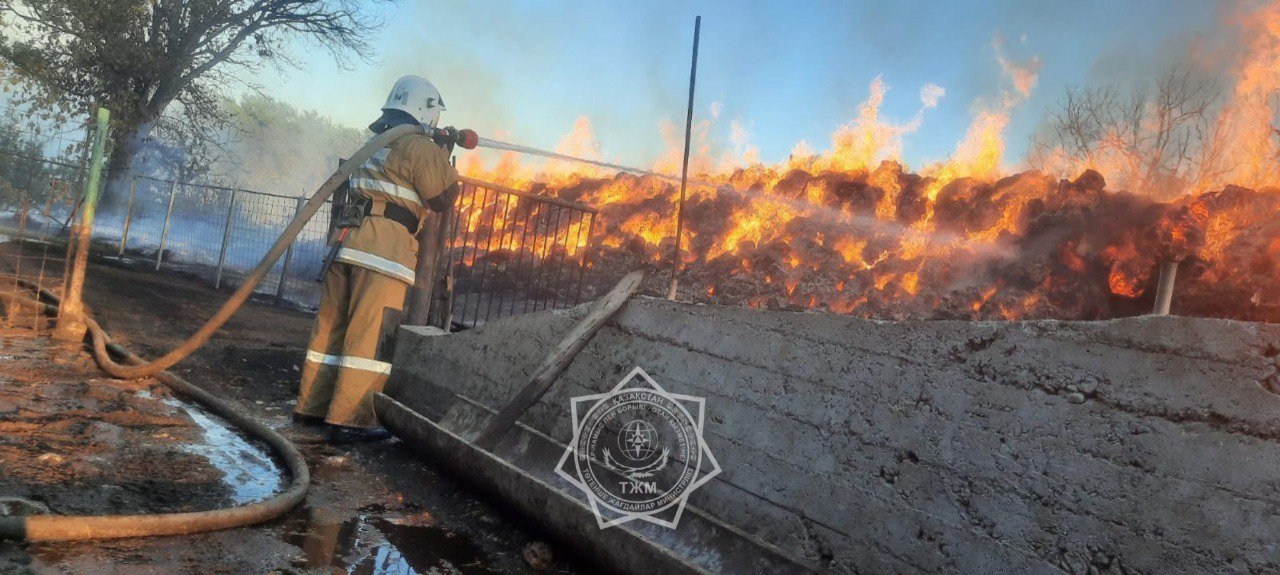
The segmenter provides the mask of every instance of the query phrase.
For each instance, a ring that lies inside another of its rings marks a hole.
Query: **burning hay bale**
[[[716,179],[716,185],[691,186],[687,205],[681,297],[700,302],[774,309],[819,310],[878,319],[1099,319],[1144,313],[1151,308],[1160,262],[1182,261],[1175,312],[1248,320],[1280,321],[1280,306],[1271,289],[1280,273],[1280,224],[1266,216],[1280,210],[1280,192],[1232,187],[1165,202],[1109,188],[1104,175],[1088,169],[1073,180],[1058,180],[1034,170],[991,181],[963,177],[945,182],[906,172],[900,164],[886,160],[873,170],[809,173],[803,170],[741,169]],[[534,191],[600,207],[601,221],[588,252],[588,295],[636,266],[665,271],[671,264],[677,185],[655,177],[621,174],[612,178],[576,178]],[[652,292],[661,293],[664,274],[651,274]]]

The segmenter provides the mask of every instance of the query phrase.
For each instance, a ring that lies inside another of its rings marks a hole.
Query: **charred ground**
[[[330,445],[315,431],[289,425],[288,418],[296,391],[298,370],[312,318],[304,313],[251,304],[239,313],[212,341],[174,371],[279,428],[303,450],[314,476],[306,503],[278,520],[259,526],[193,536],[80,543],[5,544],[0,549],[0,573],[56,572],[65,573],[330,573],[332,569],[436,569],[464,573],[531,572],[521,557],[525,545],[540,538],[527,525],[467,493],[395,440],[371,445]],[[75,350],[50,351],[48,340],[23,327],[0,333],[0,354],[11,356],[0,373],[0,420],[8,438],[0,442],[0,494],[32,498],[61,513],[110,513],[206,509],[232,502],[218,471],[182,449],[200,442],[199,431],[184,412],[164,403],[165,389],[155,381],[125,382],[104,378],[84,355]],[[87,277],[86,302],[109,332],[145,357],[175,345],[216,309],[226,295],[182,278],[93,263]],[[559,558],[551,572],[570,573],[582,570]]]

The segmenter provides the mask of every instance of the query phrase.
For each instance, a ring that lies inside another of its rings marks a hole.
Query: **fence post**
[[[171,216],[173,209],[178,182],[176,178],[172,183],[169,198],[168,205],[162,231],[162,235],[156,261],[155,271],[160,271],[163,258],[163,254],[167,244],[167,237],[170,226]]]
[[[18,234],[19,242],[22,242],[25,238],[25,232],[29,211],[30,202],[28,194],[25,190],[23,193],[21,204],[21,211],[19,221]]]
[[[224,269],[225,261],[229,244],[229,239],[232,228],[232,224],[234,216],[234,211],[238,190],[232,189],[231,196],[225,222],[224,231],[217,268],[215,280],[215,290],[220,288],[221,280]]]
[[[285,254],[281,271],[280,278],[275,297],[275,305],[279,307],[282,303],[287,279],[290,269],[294,247],[297,242],[296,237],[289,245]],[[297,199],[294,217],[296,218],[302,211],[307,199],[305,196],[299,196]]]
[[[430,325],[433,294],[438,279],[436,275],[439,268],[439,257],[443,250],[445,233],[448,223],[448,216],[452,205],[440,213],[429,211],[420,226],[416,239],[419,246],[418,258],[415,267],[415,284],[410,288],[407,305],[407,313],[402,323],[406,325]],[[450,158],[451,165],[456,166],[456,156]],[[462,186],[461,181],[454,185]]]
[[[442,214],[431,211],[425,217],[416,236],[419,247],[418,256],[415,268],[415,283],[410,289],[408,311],[403,325],[428,325],[432,299],[436,281],[437,263],[442,244],[440,232],[444,221]]]
[[[127,241],[131,224],[131,220],[136,190],[138,183],[138,178],[135,176],[132,181],[130,189],[125,220],[123,225],[122,236],[120,245],[118,255],[123,256],[127,248]]]
[[[433,267],[434,272],[433,287],[429,304],[428,324],[449,331],[451,314],[445,312],[444,307],[452,303],[451,295],[453,288],[452,268],[450,258],[450,252],[451,248],[450,239],[455,221],[454,216],[456,212],[452,209],[447,209],[440,214],[439,231],[436,237],[436,255]]]
[[[69,342],[80,342],[84,338],[86,326],[81,316],[83,305],[81,299],[92,230],[104,161],[104,151],[111,113],[105,108],[99,108],[97,112],[97,123],[93,141],[92,154],[81,221],[73,227],[71,243],[79,244],[75,256],[75,262],[70,274],[66,275],[66,293],[61,305],[53,337],[59,340]]]
[[[1161,263],[1156,295],[1153,312],[1154,315],[1169,315],[1171,308],[1171,301],[1173,294],[1175,280],[1179,261],[1174,259],[1170,259]]]
[[[585,245],[581,246],[582,254],[579,263],[579,272],[578,285],[574,301],[574,305],[580,304],[585,271],[588,264],[587,258],[596,217],[596,213],[591,213],[587,229],[587,238]]]

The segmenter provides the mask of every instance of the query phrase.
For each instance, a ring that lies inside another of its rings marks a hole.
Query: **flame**
[[[1248,46],[1234,72],[1235,82],[1231,97],[1223,108],[1218,120],[1218,128],[1224,147],[1222,154],[1229,162],[1229,170],[1224,179],[1238,185],[1253,187],[1276,185],[1280,158],[1275,121],[1277,110],[1276,94],[1280,91],[1280,26],[1280,2],[1271,2],[1254,11],[1240,14],[1233,18]]]
[[[1110,173],[1131,174],[1141,159],[1114,146],[1089,157],[1069,158],[1061,148],[1045,150],[1048,173],[1010,171],[1005,140],[1013,115],[1038,87],[1040,59],[1013,59],[998,38],[991,45],[1003,82],[992,94],[973,102],[970,123],[948,158],[912,172],[901,163],[903,144],[947,92],[933,83],[920,87],[918,112],[903,121],[886,118],[882,108],[892,93],[882,77],[873,78],[849,121],[833,129],[825,151],[798,141],[785,161],[763,164],[746,123],[729,120],[729,147],[718,148],[710,137],[725,110],[717,104],[693,126],[689,186],[680,256],[687,269],[681,280],[682,295],[702,301],[775,309],[820,308],[870,317],[1097,318],[1149,311],[1157,263],[1173,259],[1181,263],[1179,305],[1230,317],[1280,319],[1280,294],[1273,288],[1280,275],[1280,224],[1273,216],[1280,207],[1280,148],[1273,127],[1280,82],[1280,6],[1280,1],[1239,17],[1243,46],[1227,102],[1216,111],[1210,138],[1221,178],[1199,180],[1180,197],[1157,197],[1141,189],[1132,194],[1106,180]],[[461,171],[477,178],[588,204],[601,209],[588,241],[583,221],[571,222],[542,244],[525,245],[519,223],[543,208],[495,200],[462,207],[464,233],[508,232],[501,250],[540,258],[591,255],[588,272],[604,285],[637,265],[666,270],[671,264],[679,186],[661,177],[614,174],[593,167],[555,162],[527,167],[505,154],[489,167],[476,156],[464,156]],[[607,161],[588,119],[580,116],[555,149],[566,154]],[[665,121],[657,128],[666,146],[653,165],[656,172],[679,173],[684,137],[676,125]],[[1213,290],[1233,294],[1229,302]]]

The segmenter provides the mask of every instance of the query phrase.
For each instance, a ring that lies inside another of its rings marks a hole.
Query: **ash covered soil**
[[[204,348],[172,370],[278,429],[298,446],[307,459],[314,478],[306,502],[283,517],[262,525],[191,536],[69,543],[0,543],[0,573],[135,574],[206,573],[535,573],[522,557],[531,544],[542,541],[536,528],[465,491],[395,439],[373,444],[330,444],[318,431],[288,422],[312,317],[302,313],[249,303]],[[217,445],[209,456],[210,425],[155,380],[127,382],[103,377],[86,353],[53,345],[29,315],[17,314],[11,326],[0,330],[0,497],[21,497],[63,514],[112,514],[203,510],[256,500],[288,481],[262,469],[279,465],[261,458],[262,450],[235,438],[239,446]],[[179,343],[215,311],[227,294],[182,278],[93,263],[86,282],[86,302],[99,321],[120,342],[145,357],[153,357]],[[543,573],[579,573],[585,570],[555,546],[554,557]],[[0,309],[0,327],[8,321]]]

